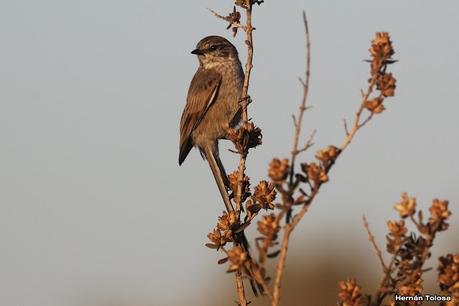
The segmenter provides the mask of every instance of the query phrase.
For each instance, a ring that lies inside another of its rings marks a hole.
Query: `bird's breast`
[[[223,138],[226,138],[227,131],[229,127],[234,127],[240,120],[240,114],[238,115],[240,107],[240,103],[244,78],[242,70],[239,63],[239,68],[235,65],[227,67],[220,67],[219,71],[222,77],[221,83],[217,94],[214,101],[199,125],[195,130],[193,134],[193,140],[195,144],[199,146],[208,142]]]

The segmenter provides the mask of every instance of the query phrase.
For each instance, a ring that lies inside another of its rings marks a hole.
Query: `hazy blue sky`
[[[225,270],[214,263],[219,256],[202,246],[223,207],[209,170],[196,151],[192,152],[182,167],[177,167],[178,125],[190,80],[197,66],[197,59],[189,53],[200,38],[212,34],[227,36],[238,48],[245,60],[244,37],[231,38],[225,24],[211,15],[206,7],[225,13],[232,9],[232,1],[52,0],[0,0],[0,306],[80,306],[115,301],[135,301],[138,305],[183,305],[201,300],[199,293],[214,285],[215,278],[208,277]],[[287,157],[292,139],[291,114],[296,111],[302,91],[296,79],[304,70],[304,38],[300,10],[307,10],[312,38],[312,77],[309,103],[314,106],[305,116],[305,129],[308,133],[317,128],[316,149],[331,144],[339,144],[343,138],[342,118],[351,119],[359,103],[360,89],[366,86],[368,49],[375,32],[383,30],[391,33],[399,62],[393,68],[398,87],[395,98],[388,99],[386,112],[366,127],[333,169],[330,183],[325,187],[293,238],[292,245],[320,248],[324,240],[337,250],[352,241],[361,248],[348,251],[344,256],[373,255],[361,225],[361,216],[364,212],[382,243],[386,219],[396,216],[391,207],[404,190],[416,196],[425,208],[433,197],[450,199],[454,221],[449,232],[439,237],[440,251],[446,251],[458,233],[459,133],[459,1],[388,0],[384,1],[267,1],[254,14],[255,55],[251,94],[254,102],[250,107],[250,115],[263,130],[263,146],[253,151],[248,160],[249,173],[254,183],[265,177],[268,163],[273,156]],[[235,156],[224,152],[223,159],[228,171],[238,163]],[[292,251],[294,256],[306,251],[299,247]]]

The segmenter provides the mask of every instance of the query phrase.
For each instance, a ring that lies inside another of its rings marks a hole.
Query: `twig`
[[[274,301],[272,305],[277,306],[279,305],[280,297],[280,293],[282,277],[285,266],[290,236],[290,235],[295,228],[299,222],[307,212],[311,204],[315,197],[318,193],[320,187],[313,189],[310,197],[302,207],[298,213],[294,217],[291,223],[286,224],[284,227],[284,236],[282,241],[280,257],[278,263],[276,267],[276,272],[274,285],[273,294]]]
[[[302,218],[306,213],[319,191],[322,183],[319,184],[315,185],[309,198],[302,207],[299,212],[295,215],[290,224],[286,224],[284,228],[284,235],[281,248],[281,252],[276,269],[276,274],[273,292],[274,301],[273,306],[279,306],[280,291],[282,276],[284,270],[287,253],[288,245],[291,233]],[[375,77],[373,77],[367,92],[364,96],[361,104],[355,118],[353,128],[346,137],[340,148],[343,152],[351,142],[358,130],[363,126],[360,122],[361,115],[364,109],[369,96],[373,90],[375,83]],[[325,173],[328,174],[334,164],[333,162],[325,169]],[[285,209],[278,214],[281,215],[285,214]],[[370,114],[369,119],[365,123],[369,121],[372,117]]]
[[[372,244],[375,250],[376,254],[379,259],[384,272],[387,273],[388,269],[383,259],[382,254],[382,253],[375,240],[375,238],[371,231],[367,220],[365,215],[363,215],[363,218],[364,226],[368,234],[368,238],[369,240]]]
[[[305,80],[300,80],[303,87],[303,95],[300,106],[298,119],[297,120],[293,114],[295,130],[295,133],[291,155],[289,182],[290,186],[293,184],[295,163],[297,156],[300,152],[298,148],[304,114],[305,110],[307,109],[306,105],[309,91],[310,71],[311,56],[310,54],[311,48],[309,28],[305,11],[303,11],[303,20],[305,29],[306,45],[306,65]],[[296,224],[291,224],[287,223],[284,227],[284,236],[282,241],[280,257],[276,268],[274,285],[273,286],[273,298],[272,305],[275,306],[279,305],[281,284],[287,253],[290,234]],[[281,211],[277,217],[279,221],[287,212],[287,219],[289,219],[290,211],[290,207],[285,210]],[[308,149],[310,145],[308,141],[303,149]],[[311,144],[315,132],[310,137]],[[307,206],[304,204],[303,208]]]
[[[339,150],[343,151],[346,149],[353,139],[358,130],[361,128],[373,118],[373,112],[361,123],[361,115],[365,109],[365,105],[375,86],[377,76],[375,73],[370,80],[370,82],[366,92],[362,94],[362,101],[360,106],[355,116],[354,123],[351,130],[345,133],[347,134],[345,139],[341,145]]]
[[[248,92],[250,81],[251,70],[253,66],[252,64],[253,56],[253,39],[252,32],[253,30],[251,21],[252,7],[253,3],[249,0],[246,10],[246,23],[245,27],[247,50],[247,61],[245,67],[244,83],[243,84],[241,107],[242,107],[242,124],[246,124],[248,121],[247,107],[248,103]],[[247,152],[245,154],[241,154],[240,159],[238,170],[238,182],[235,197],[237,216],[239,220],[240,215],[242,208],[242,204],[243,184],[246,158]],[[245,293],[242,286],[237,285],[238,289],[239,297],[241,304],[245,301]],[[240,281],[242,282],[242,278]]]
[[[346,119],[343,119],[345,132],[346,136],[350,135],[349,134],[349,132]]]
[[[306,42],[306,66],[305,79],[304,81],[300,79],[300,81],[303,87],[303,95],[299,110],[299,115],[297,121],[294,116],[295,133],[291,155],[290,182],[291,185],[293,182],[295,163],[296,158],[299,153],[298,147],[299,145],[299,141],[304,114],[306,107],[309,89],[310,73],[311,54],[311,49],[310,36],[308,24],[305,11],[303,11],[303,18],[305,30]]]
[[[237,270],[239,271],[236,271],[236,281],[237,289],[239,296],[239,305],[242,306],[247,306],[247,302],[246,300],[244,287],[243,283],[241,270]]]
[[[392,275],[393,267],[395,263],[399,250],[397,250],[393,255],[389,264],[389,265],[386,270],[385,273],[384,277],[379,286],[375,295],[375,305],[380,305],[388,293],[385,286],[387,281],[392,278]]]
[[[241,103],[242,111],[242,119],[244,125],[248,122],[247,106],[248,104],[248,91],[250,80],[251,70],[253,66],[252,62],[253,60],[253,38],[252,34],[253,28],[251,23],[251,19],[252,7],[253,5],[250,1],[246,8],[246,24],[245,28],[246,34],[246,41],[248,54],[247,55],[247,61],[245,67],[245,74],[242,93],[242,99]],[[241,154],[238,170],[239,177],[238,178],[238,184],[235,197],[236,205],[238,213],[239,215],[241,211],[242,201],[242,195],[244,172],[245,170],[246,154]]]
[[[245,32],[246,28],[246,27],[240,23],[238,22],[236,22],[229,17],[220,15],[220,14],[209,8],[208,9],[212,14],[218,18],[219,18],[226,21],[230,22],[230,24],[229,28],[240,28],[244,30]]]
[[[311,134],[302,149],[297,149],[296,154],[297,155],[303,152],[308,150],[308,149],[314,145],[313,140],[315,135],[317,131],[318,130],[314,130]]]
[[[410,215],[410,219],[420,232],[422,232],[422,228],[420,223],[418,223],[414,217],[412,216],[414,215]]]
[[[280,257],[276,268],[275,283],[274,281],[273,296],[274,300],[272,304],[274,306],[278,306],[279,305],[282,276],[284,270],[290,236],[291,233],[306,213],[319,191],[323,183],[319,182],[314,185],[310,196],[297,214],[293,217],[292,221],[284,226],[284,236],[282,241]],[[364,110],[369,97],[373,91],[376,83],[377,74],[373,74],[366,92],[362,94],[362,100],[358,110],[356,113],[353,125],[351,130],[346,132],[346,137],[342,144],[339,148],[340,150],[337,157],[345,150],[352,141],[357,132],[374,117],[372,112],[364,121],[361,121],[361,116]],[[294,145],[297,146],[298,135],[301,128],[302,113],[305,109],[304,103],[306,98],[303,97],[302,105],[300,108],[300,117],[298,121],[296,121],[296,132]],[[293,168],[297,149],[292,151],[292,162],[290,176],[290,182],[293,183]],[[305,14],[303,11],[303,16],[305,23],[307,42],[308,40],[307,46],[310,46],[307,24]],[[335,162],[331,162],[324,170],[325,174],[328,174]],[[278,216],[282,217],[286,213],[290,213],[290,207],[281,211]],[[308,71],[305,83],[305,94],[307,94]]]

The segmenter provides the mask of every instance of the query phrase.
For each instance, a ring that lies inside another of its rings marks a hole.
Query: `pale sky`
[[[0,0],[0,306],[83,306],[135,300],[138,305],[182,305],[200,301],[200,292],[213,285],[216,274],[225,279],[224,268],[215,263],[221,256],[204,247],[207,234],[224,208],[208,167],[194,149],[182,167],[178,166],[178,126],[189,84],[198,63],[190,52],[202,37],[215,34],[227,37],[238,47],[243,62],[246,54],[242,34],[233,39],[224,22],[213,17],[206,8],[226,13],[232,10],[232,1],[62,0]],[[255,54],[249,115],[263,130],[263,144],[249,155],[248,172],[254,183],[266,177],[267,166],[273,157],[287,157],[292,141],[292,113],[296,111],[302,92],[296,77],[304,74],[304,33],[300,11],[305,9],[309,18],[312,43],[312,72],[309,104],[314,107],[306,113],[304,129],[308,133],[317,128],[314,151],[330,144],[340,144],[344,136],[343,119],[351,120],[359,103],[360,89],[365,87],[368,76],[368,47],[376,31],[390,31],[399,62],[391,68],[398,82],[396,96],[387,100],[387,111],[370,123],[340,158],[331,174],[331,182],[325,186],[292,240],[293,245],[321,246],[325,233],[331,248],[338,248],[350,240],[362,249],[354,251],[373,256],[361,224],[361,216],[365,213],[383,246],[386,219],[397,217],[392,207],[404,190],[415,196],[426,210],[434,197],[449,199],[453,216],[451,229],[438,238],[439,253],[458,251],[451,246],[459,231],[459,164],[456,160],[459,155],[459,85],[459,1],[388,0],[384,1],[267,1],[253,13]],[[222,158],[229,173],[237,163],[235,156],[225,152]],[[306,251],[298,247],[294,256]]]

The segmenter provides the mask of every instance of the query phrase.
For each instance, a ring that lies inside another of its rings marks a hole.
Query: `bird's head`
[[[222,37],[218,36],[208,36],[198,42],[195,49],[190,53],[197,55],[200,63],[204,68],[212,68],[219,65],[229,62],[231,62],[238,58],[238,53],[235,47],[226,39]]]

